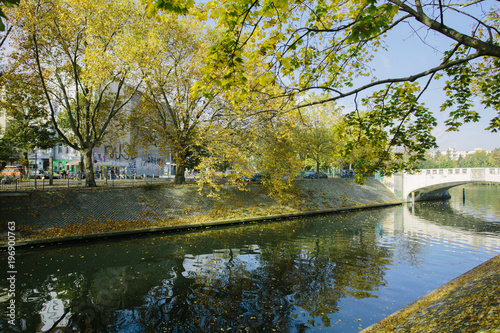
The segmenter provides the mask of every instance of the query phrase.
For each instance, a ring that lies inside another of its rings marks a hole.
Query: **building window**
[[[58,153],[62,154],[62,149],[63,149],[62,145],[58,145]]]

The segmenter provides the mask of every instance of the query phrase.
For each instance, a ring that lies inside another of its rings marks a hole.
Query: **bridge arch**
[[[427,200],[432,200],[449,198],[448,189],[457,186],[481,181],[492,182],[500,182],[500,168],[453,168],[451,169],[424,169],[414,173],[401,173],[395,174],[390,177],[384,177],[382,181],[398,198],[404,202]]]

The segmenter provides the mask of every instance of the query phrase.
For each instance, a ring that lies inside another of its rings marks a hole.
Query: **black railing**
[[[86,186],[85,179],[72,178],[60,179],[53,179],[52,184],[48,178],[40,179],[31,179],[7,178],[8,177],[0,179],[0,192],[18,192],[41,191],[58,190],[62,189],[81,188],[85,188]],[[99,187],[105,187],[109,188],[116,187],[122,187],[141,186],[151,184],[173,184],[174,177],[142,176],[127,175],[121,177],[117,176],[102,178],[96,176],[96,182]],[[193,183],[195,179],[186,178],[186,183]]]

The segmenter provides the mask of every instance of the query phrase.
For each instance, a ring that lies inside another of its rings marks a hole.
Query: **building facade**
[[[40,149],[36,148],[33,152],[29,154],[29,161],[30,169],[34,169],[50,171],[50,159],[52,156],[53,162],[53,171],[59,173],[63,171],[71,172],[75,172],[79,171],[80,153],[67,145],[57,144],[55,147],[47,149]]]
[[[100,146],[93,149],[93,153],[94,171],[98,174],[111,171],[116,174],[120,174],[155,177],[175,175],[176,165],[171,153],[166,153],[162,154],[158,148],[154,146],[150,146],[146,148],[139,149],[133,155],[128,153],[125,149],[133,142],[140,142],[140,138],[134,137],[134,133],[126,133],[117,138],[110,134],[104,143]],[[50,171],[50,160],[52,157],[53,163],[53,172],[77,172],[80,170],[81,156],[80,152],[64,144],[59,144],[49,149],[41,149],[35,148],[28,156],[30,170],[39,170]],[[9,125],[9,119],[4,111],[0,109],[0,138],[2,138],[6,129]],[[132,112],[140,100],[139,93],[123,108],[125,113]],[[21,156],[16,156],[9,157],[9,161],[4,161],[7,165],[20,164],[19,160]],[[56,99],[52,103],[57,113],[60,108]],[[69,95],[73,94],[70,88]]]

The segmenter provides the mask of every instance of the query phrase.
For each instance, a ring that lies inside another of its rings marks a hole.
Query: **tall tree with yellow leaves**
[[[15,27],[11,35],[14,48],[10,56],[10,65],[13,71],[37,73],[50,113],[50,117],[58,134],[65,144],[79,151],[83,157],[86,174],[86,186],[96,186],[94,175],[92,149],[101,143],[111,122],[124,109],[134,96],[141,82],[132,64],[137,51],[133,45],[128,45],[126,36],[141,22],[141,12],[136,1],[130,0],[109,1],[73,0],[56,0],[48,2],[37,0],[26,0],[9,10],[8,15]],[[60,119],[64,119],[64,125],[60,123]]]
[[[214,38],[208,29],[191,18],[180,18],[166,14],[153,16],[140,30],[135,31],[136,44],[144,51],[138,62],[140,73],[144,78],[144,86],[141,93],[142,99],[138,112],[131,114],[132,129],[140,139],[134,143],[136,148],[154,145],[164,154],[171,152],[176,162],[175,184],[185,183],[185,173],[189,160],[197,154],[197,148],[204,145],[209,131],[223,114],[225,107],[218,98],[216,87],[211,87],[202,94],[195,89],[195,85],[202,77],[201,68],[211,40]]]

